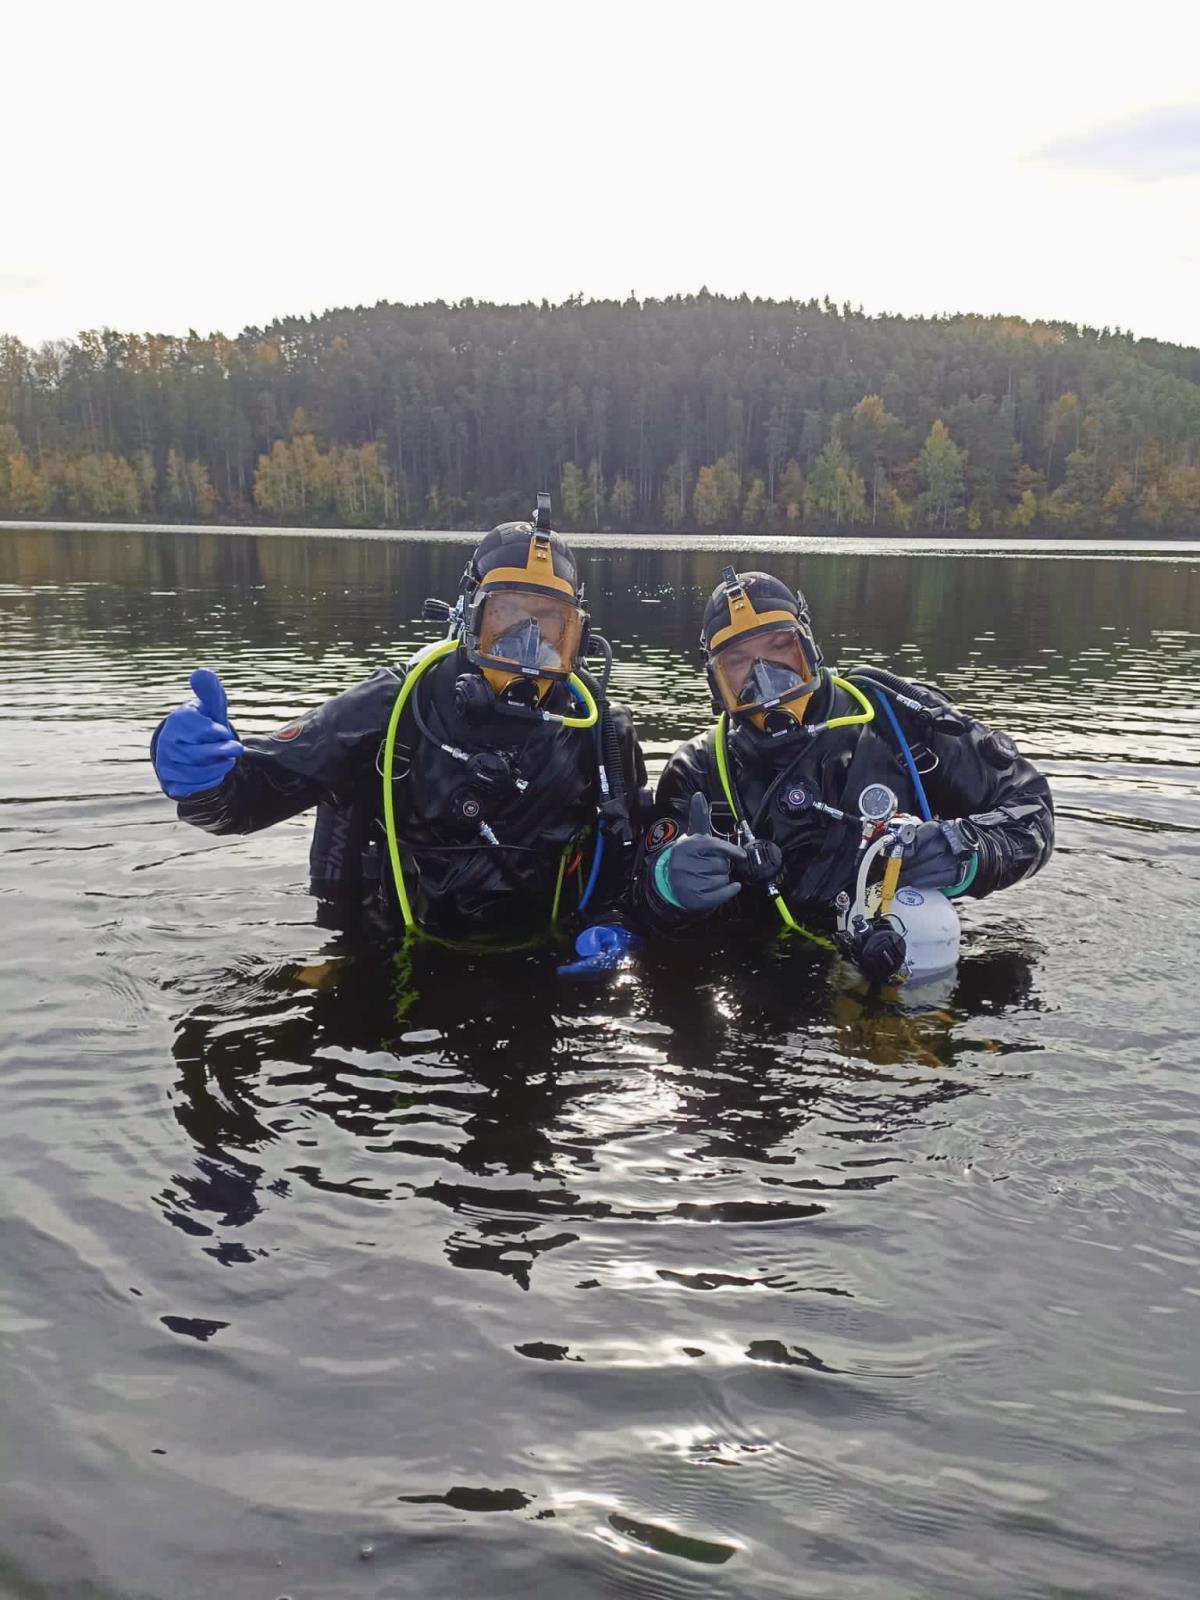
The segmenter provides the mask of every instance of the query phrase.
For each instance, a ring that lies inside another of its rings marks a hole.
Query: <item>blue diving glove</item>
[[[229,726],[227,696],[219,677],[212,670],[201,668],[190,673],[193,698],[170,713],[155,732],[151,742],[151,758],[161,789],[174,800],[218,787],[244,750]]]
[[[557,970],[559,976],[584,977],[603,973],[614,969],[642,943],[641,939],[630,930],[619,925],[595,924],[579,932],[575,942],[575,951],[580,960],[561,966]]]
[[[904,849],[901,872],[901,884],[913,888],[946,890],[952,892],[967,887],[974,875],[977,854],[964,836],[961,826],[957,821],[935,821],[919,823],[913,842]]]
[[[692,795],[685,834],[661,853],[653,869],[654,887],[661,898],[674,908],[696,914],[711,912],[738,894],[742,885],[733,879],[734,867],[746,862],[746,852],[742,847],[713,835],[709,805],[704,795],[698,791]]]

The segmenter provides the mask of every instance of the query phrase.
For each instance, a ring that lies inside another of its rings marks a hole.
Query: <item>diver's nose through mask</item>
[[[483,607],[478,649],[480,655],[527,672],[532,670],[561,673],[572,669],[580,641],[579,613],[575,607],[550,597],[510,591],[490,594]]]

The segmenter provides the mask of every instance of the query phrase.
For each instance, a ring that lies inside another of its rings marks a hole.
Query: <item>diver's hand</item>
[[[212,670],[199,668],[189,676],[193,697],[170,713],[157,730],[151,744],[151,759],[162,790],[174,800],[219,786],[244,749],[229,727],[227,694],[218,676]]]
[[[746,852],[739,846],[713,835],[709,805],[704,795],[698,790],[691,799],[685,835],[665,849],[654,866],[653,877],[655,887],[662,898],[676,909],[699,914],[711,912],[737,895],[743,885],[731,879],[734,866],[746,863]]]
[[[904,849],[900,881],[909,887],[927,889],[952,888],[965,878],[975,851],[964,837],[960,824],[955,821],[926,821],[917,825],[914,840]]]

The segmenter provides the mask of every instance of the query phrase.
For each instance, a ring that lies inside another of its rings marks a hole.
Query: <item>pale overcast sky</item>
[[[1000,312],[1083,321],[1200,345],[1200,6],[1150,3],[771,4],[758,0],[420,5],[258,0],[47,5],[8,0],[0,7],[5,153],[0,223],[0,329],[34,342],[91,327],[232,333],[281,315],[388,300],[656,295],[697,289],[858,302],[868,310]]]

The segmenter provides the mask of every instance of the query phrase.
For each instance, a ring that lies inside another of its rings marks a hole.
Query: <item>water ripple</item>
[[[235,843],[187,833],[155,791],[144,756],[148,733],[202,659],[221,665],[243,731],[265,731],[421,641],[420,598],[453,590],[463,545],[176,534],[0,535],[0,709],[7,765],[0,806],[0,1184],[0,1332],[11,1377],[0,1397],[0,1585],[24,1593],[426,1594],[822,1597],[1190,1597],[1200,1556],[1189,1478],[1200,1396],[1194,1325],[1200,1290],[1195,1006],[1176,973],[1199,932],[1200,564],[1182,550],[1069,560],[1023,547],[993,561],[756,541],[752,553],[806,588],[831,660],[875,660],[935,681],[1015,734],[1053,774],[1061,845],[1048,872],[998,900],[966,907],[958,981],[930,997],[872,996],[821,957],[752,942],[650,948],[622,984],[581,993],[551,987],[537,958],[470,963],[422,952],[399,1011],[388,953],[340,945],[316,927],[304,888],[305,820]],[[653,767],[709,712],[694,645],[697,609],[720,568],[715,548],[588,547],[592,607],[618,648],[614,687],[634,705]]]

